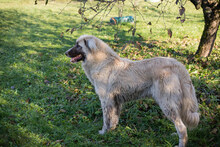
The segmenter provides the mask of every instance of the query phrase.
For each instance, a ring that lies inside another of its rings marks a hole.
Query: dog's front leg
[[[102,130],[99,131],[99,134],[103,134],[108,131],[111,130],[115,129],[118,123],[119,119],[120,112],[121,108],[121,104],[117,105],[117,103],[115,103],[113,99],[109,98],[107,99],[101,99],[101,103],[103,114],[103,125]]]

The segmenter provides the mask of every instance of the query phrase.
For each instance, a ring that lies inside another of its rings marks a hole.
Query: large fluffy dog
[[[195,91],[188,73],[183,64],[171,58],[158,57],[139,61],[133,61],[119,57],[108,45],[101,40],[93,36],[87,35],[83,35],[78,38],[75,46],[68,50],[65,54],[69,57],[71,57],[71,62],[77,62],[82,60],[82,66],[89,80],[93,84],[101,102],[103,114],[103,126],[99,133],[103,134],[109,130],[115,128],[118,123],[121,109],[123,103],[132,100],[148,97],[153,97],[160,107],[167,118],[173,122],[179,136],[179,146],[184,147],[187,141],[187,127],[191,128],[197,126],[199,121],[198,105],[196,96],[195,95]]]

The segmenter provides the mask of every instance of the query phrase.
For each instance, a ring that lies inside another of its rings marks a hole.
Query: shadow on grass
[[[55,114],[51,114],[46,118],[44,113],[46,113],[51,104],[49,102],[47,105],[48,99],[55,101],[52,103],[59,103],[59,99],[65,99],[66,95],[71,93],[66,91],[58,77],[64,75],[59,75],[59,68],[68,67],[65,62],[59,62],[59,56],[64,53],[66,45],[72,44],[71,38],[59,38],[58,32],[54,30],[61,25],[58,23],[49,23],[36,17],[19,12],[15,10],[8,10],[6,11],[0,10],[1,26],[0,55],[0,79],[1,83],[0,90],[1,90],[0,101],[1,109],[0,107],[1,119],[0,127],[1,133],[0,138],[0,145],[7,146],[12,144],[18,146],[27,144],[32,145],[38,145],[51,140],[47,138],[48,134],[53,136],[54,130],[63,133],[61,129],[55,129],[56,124],[50,123]],[[60,106],[54,108],[54,113],[59,114]],[[44,24],[47,24],[48,29],[44,28]],[[57,61],[53,60],[58,57]]]

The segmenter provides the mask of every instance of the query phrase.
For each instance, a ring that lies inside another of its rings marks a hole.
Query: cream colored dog
[[[89,80],[93,84],[101,102],[103,114],[103,126],[99,133],[103,134],[109,130],[115,128],[118,123],[122,104],[128,101],[149,97],[153,97],[162,110],[166,117],[174,123],[179,137],[179,146],[182,147],[186,146],[187,140],[187,127],[191,128],[197,126],[199,122],[198,104],[194,89],[189,75],[183,64],[172,58],[159,57],[138,61],[133,61],[119,57],[108,45],[101,40],[93,36],[87,35],[82,35],[77,40],[75,46],[67,51],[66,55],[71,58],[71,62],[77,62],[82,60],[82,66]]]

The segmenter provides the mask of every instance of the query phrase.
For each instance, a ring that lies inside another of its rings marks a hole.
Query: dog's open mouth
[[[83,56],[80,54],[75,57],[72,57],[70,61],[73,63],[83,60]]]
[[[82,49],[82,48],[78,43],[73,47],[71,48],[67,51],[65,53],[66,56],[71,58],[70,62],[74,63],[77,62],[81,61],[85,61],[86,56]]]

